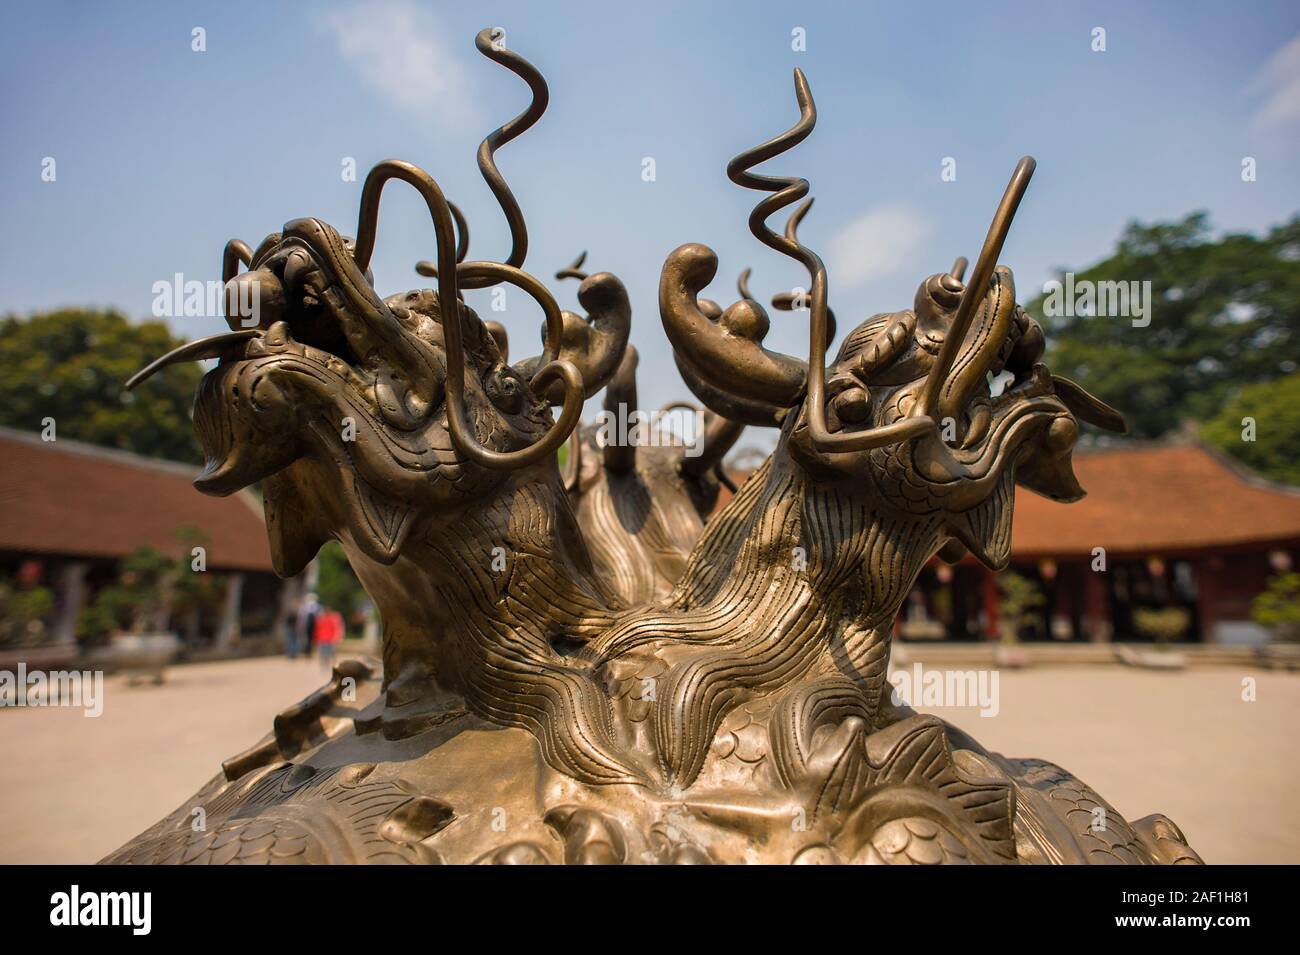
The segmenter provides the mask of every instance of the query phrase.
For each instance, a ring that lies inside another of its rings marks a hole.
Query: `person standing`
[[[289,652],[290,659],[296,656],[300,649],[306,658],[311,657],[316,619],[322,609],[316,594],[312,592],[307,592],[300,602],[294,623],[294,640]]]
[[[323,607],[316,617],[314,632],[314,641],[317,646],[321,663],[327,669],[332,666],[336,650],[344,635],[345,629],[342,613]]]

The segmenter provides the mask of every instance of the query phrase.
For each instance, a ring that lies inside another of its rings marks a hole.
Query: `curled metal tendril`
[[[787,151],[802,142],[812,132],[816,122],[816,107],[806,78],[799,68],[793,74],[800,119],[789,130],[736,157],[728,164],[727,173],[732,181],[743,187],[774,193],[756,205],[748,220],[751,232],[763,243],[803,264],[810,276],[810,338],[806,393],[807,422],[813,446],[825,452],[856,451],[893,444],[935,430],[937,424],[929,417],[904,419],[886,426],[858,432],[829,432],[825,418],[825,356],[829,335],[826,268],[820,257],[797,239],[798,216],[793,216],[785,235],[778,235],[767,226],[766,219],[777,211],[805,197],[809,191],[809,181],[800,177],[763,176],[751,172],[750,168]]]
[[[740,295],[743,299],[750,300],[754,300],[749,285],[749,279],[752,273],[752,269],[747,267],[739,275],[737,281],[737,288]]]
[[[936,400],[975,315],[976,307],[989,283],[1012,220],[1035,167],[1032,157],[1021,158],[999,205],[969,282],[963,293],[941,349],[910,415],[887,425],[855,432],[828,432],[825,420],[825,355],[829,334],[826,267],[818,255],[797,240],[798,215],[793,216],[784,236],[778,236],[767,227],[766,219],[774,212],[808,195],[809,183],[800,177],[760,176],[749,171],[751,167],[793,148],[809,136],[816,123],[816,108],[804,72],[794,70],[795,91],[801,119],[786,132],[734,158],[728,166],[728,176],[740,186],[774,193],[756,206],[749,218],[750,231],[763,243],[803,264],[811,276],[810,340],[806,393],[807,422],[813,446],[827,452],[867,450],[937,433]]]
[[[526,82],[532,93],[532,100],[524,111],[489,134],[479,146],[477,161],[481,174],[500,204],[510,229],[512,245],[510,254],[504,263],[517,268],[522,266],[526,258],[528,243],[527,229],[521,209],[495,162],[495,152],[533,126],[546,110],[549,100],[549,92],[545,79],[531,63],[499,42],[500,35],[495,28],[486,28],[476,35],[475,44],[480,53],[513,72]],[[483,288],[482,278],[463,281],[462,286],[468,288]]]
[[[788,220],[784,232],[784,239],[791,243],[798,244],[797,230],[802,220],[813,205],[814,197],[809,196],[797,207]],[[771,300],[772,307],[782,311],[795,311],[797,303],[796,296],[792,291],[776,293]],[[743,299],[757,301],[752,293],[749,282],[753,269],[745,268],[737,279],[737,289]],[[836,337],[836,323],[833,311],[828,308],[828,342]]]
[[[816,200],[809,195],[793,212],[787,222],[784,232],[784,237],[791,242],[798,243],[798,228]],[[792,311],[804,307],[798,300],[803,296],[796,296],[794,291],[777,293],[772,299],[773,308],[783,311]],[[837,332],[837,324],[833,310],[827,305],[827,344],[835,339]]]
[[[456,260],[458,264],[465,260],[469,247],[470,235],[467,221],[456,203],[447,202],[454,220],[457,234]]]
[[[488,134],[480,144],[477,154],[477,163],[482,176],[499,203],[511,233],[511,251],[504,264],[517,268],[521,268],[527,256],[528,242],[527,227],[520,207],[495,161],[496,151],[531,128],[545,112],[549,102],[549,91],[544,77],[531,63],[517,53],[504,47],[498,28],[485,28],[476,35],[475,44],[480,53],[510,70],[526,82],[532,93],[530,104],[523,112]],[[468,251],[469,233],[467,222],[456,206],[449,204],[456,223],[458,239],[456,262],[462,264]],[[477,271],[460,277],[459,288],[483,288],[493,284],[486,273]],[[415,266],[420,275],[436,277],[438,272],[437,263],[422,261]]]
[[[749,228],[754,236],[769,247],[802,263],[812,275],[824,267],[815,253],[797,242],[774,232],[767,226],[766,219],[775,212],[807,196],[810,187],[807,180],[800,177],[778,177],[755,174],[749,169],[789,150],[806,139],[815,126],[816,112],[810,89],[802,70],[796,69],[794,73],[796,96],[800,109],[800,120],[787,131],[735,157],[727,166],[727,177],[742,187],[774,193],[755,206],[748,219]]]
[[[979,301],[988,287],[1013,219],[1036,167],[1033,157],[1025,156],[1019,160],[997,208],[971,275],[971,280],[965,287],[935,363],[925,383],[916,414],[936,415],[940,390],[974,318]],[[950,274],[964,271],[965,259],[960,257]]]
[[[809,196],[797,207],[788,220],[784,232],[785,238],[793,243],[798,243],[797,230],[803,219],[810,210],[815,201],[815,197]]]
[[[575,259],[572,263],[556,272],[554,277],[558,280],[571,279],[575,279],[579,281],[585,281],[589,274],[581,269],[587,256],[587,252],[584,249]]]
[[[458,206],[448,200],[448,206],[454,220],[457,238],[456,251],[456,261],[458,265],[463,262],[467,255],[470,238],[468,223]],[[427,260],[419,260],[415,267],[417,273],[423,276],[437,278],[437,264]]]
[[[794,211],[787,222],[784,232],[784,238],[791,243],[798,245],[797,230],[800,223],[814,203],[814,197],[809,196]],[[742,298],[756,301],[749,288],[749,279],[752,273],[752,268],[745,268],[738,278],[737,287]],[[773,304],[776,308],[787,311],[792,310],[793,295],[789,293],[779,293],[773,299]]]
[[[253,258],[253,251],[246,243],[238,239],[231,239],[226,244],[223,251],[222,268],[222,280],[223,284],[227,283],[237,275],[240,263],[246,267],[250,266]]]
[[[411,163],[388,159],[374,166],[363,185],[354,255],[358,267],[364,271],[373,253],[382,187],[395,178],[413,186],[424,198],[434,225],[437,251],[438,289],[447,366],[446,397],[448,430],[458,450],[473,462],[493,469],[511,469],[534,463],[554,453],[576,426],[584,398],[582,375],[572,363],[558,358],[563,321],[557,303],[541,282],[509,263],[477,262],[457,264],[453,216],[440,187],[428,173]],[[541,367],[531,381],[534,389],[557,378],[563,381],[565,392],[561,418],[536,444],[511,452],[497,452],[479,444],[465,416],[464,388],[465,368],[458,285],[462,273],[476,288],[507,282],[517,285],[539,302],[546,314],[546,349]]]

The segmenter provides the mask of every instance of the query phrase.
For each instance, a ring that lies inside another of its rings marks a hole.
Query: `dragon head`
[[[227,278],[227,313],[232,332],[186,345],[153,363],[131,381],[133,386],[172,362],[202,358],[220,359],[200,384],[194,408],[195,429],[207,461],[195,484],[204,493],[224,495],[262,480],[265,484],[273,557],[282,574],[298,572],[324,540],[341,532],[323,525],[317,499],[338,501],[351,539],[369,556],[386,564],[395,559],[415,513],[452,507],[486,494],[514,470],[532,465],[554,467],[554,452],[574,428],[583,400],[612,377],[626,343],[631,311],[622,283],[608,272],[589,277],[579,295],[590,316],[562,313],[542,283],[513,266],[491,262],[451,264],[439,277],[439,288],[380,298],[366,277],[380,187],[388,177],[413,182],[429,202],[436,221],[446,208],[431,177],[409,164],[389,161],[378,166],[366,182],[360,238],[354,244],[318,218],[293,220],[249,256],[250,270]],[[546,352],[510,365],[490,330],[459,297],[458,282],[512,282],[536,298],[547,317]],[[303,494],[304,482],[329,481],[325,493]],[[549,404],[563,404],[558,423],[552,423]],[[457,322],[447,322],[446,302],[454,303]]]
[[[662,319],[689,387],[713,410],[748,423],[783,427],[782,449],[818,482],[859,488],[901,512],[921,517],[941,514],[945,557],[967,549],[987,565],[1000,568],[1009,557],[1012,493],[1015,482],[1058,501],[1073,501],[1084,495],[1071,466],[1080,419],[1113,430],[1124,431],[1123,417],[1067,379],[1053,376],[1040,360],[1045,347],[1041,328],[1016,302],[1012,273],[995,263],[1035,165],[1029,157],[1021,160],[1004,194],[969,282],[963,282],[966,260],[922,282],[911,309],[871,317],[849,332],[832,362],[825,361],[830,325],[826,270],[819,257],[794,235],[801,208],[782,237],[766,227],[765,218],[808,193],[807,180],[754,175],[748,168],[800,142],[812,129],[817,114],[804,76],[797,70],[794,79],[802,119],[790,131],[734,159],[727,170],[737,184],[775,193],[756,207],[749,224],[759,240],[804,264],[810,275],[810,345],[808,361],[766,350],[761,344],[770,326],[767,312],[749,296],[722,310],[697,296],[716,274],[717,258],[705,245],[687,244],[671,253],[661,274],[660,304]],[[1012,379],[995,395],[994,377]]]
[[[505,261],[464,261],[469,240],[466,222],[427,172],[409,163],[391,159],[374,166],[363,185],[355,242],[317,218],[294,219],[254,250],[236,239],[227,244],[223,262],[228,333],[193,342],[155,361],[127,382],[132,387],[173,362],[217,358],[197,394],[193,422],[207,462],[195,485],[205,493],[223,495],[262,481],[275,567],[283,575],[297,574],[331,536],[350,542],[367,557],[388,565],[395,560],[419,514],[446,518],[451,509],[482,498],[520,469],[556,470],[555,452],[577,425],[583,402],[614,376],[626,347],[632,311],[622,282],[607,272],[587,277],[577,294],[587,316],[561,310],[543,283],[522,270],[528,236],[521,210],[495,164],[495,151],[533,126],[549,102],[545,80],[532,64],[500,43],[491,28],[476,37],[478,50],[526,80],[533,95],[527,110],[487,136],[479,147],[478,166],[508,219],[513,245]],[[394,178],[412,185],[425,201],[435,231],[437,262],[427,266],[438,287],[380,298],[368,269],[375,243],[382,189]],[[462,291],[502,284],[513,284],[536,301],[545,315],[543,354],[509,363],[501,326],[483,321],[463,302]],[[549,406],[563,407],[553,423]]]

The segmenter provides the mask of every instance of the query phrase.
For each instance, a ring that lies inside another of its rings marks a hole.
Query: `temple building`
[[[1089,496],[1066,506],[1019,488],[1014,515],[1011,569],[1037,598],[1016,629],[1020,640],[1074,642],[1151,639],[1136,623],[1143,608],[1182,608],[1187,625],[1178,640],[1222,644],[1262,644],[1270,635],[1251,620],[1250,605],[1270,577],[1300,563],[1300,489],[1265,482],[1202,445],[1183,443],[1078,450],[1074,468]],[[38,435],[0,427],[0,580],[9,591],[42,586],[53,594],[53,606],[43,622],[40,644],[76,646],[78,617],[98,591],[119,579],[121,561],[145,545],[174,558],[189,550],[177,531],[191,528],[203,542],[207,570],[225,582],[218,607],[172,614],[167,626],[193,648],[229,650],[242,638],[262,638],[277,633],[302,584],[280,581],[272,570],[260,500],[247,490],[223,499],[204,496],[191,487],[196,468],[62,439],[47,443]],[[953,566],[931,560],[899,614],[898,635],[905,640],[958,641],[996,640],[1007,628],[998,576],[969,557]]]
[[[145,545],[170,558],[190,557],[193,545],[202,547],[205,571],[220,581],[219,600],[212,606],[163,615],[166,628],[182,637],[189,647],[230,650],[242,637],[272,635],[293,596],[273,572],[260,500],[248,490],[223,499],[201,495],[191,484],[199,469],[64,439],[47,442],[39,435],[0,427],[0,579],[9,595],[42,587],[53,595],[53,605],[33,635],[7,634],[10,650],[26,645],[76,645],[79,617],[98,591],[120,580],[121,562]]]
[[[1300,563],[1300,490],[1264,481],[1210,449],[1195,443],[1130,445],[1075,451],[1075,472],[1089,496],[1073,504],[1058,504],[1022,488],[1017,489],[1010,570],[1031,584],[1041,603],[1023,617],[1016,634],[1020,640],[1096,642],[1152,639],[1137,623],[1140,609],[1182,607],[1187,625],[1179,641],[1224,644],[1258,644],[1269,640],[1268,631],[1251,620],[1251,601],[1266,588],[1267,579]],[[953,567],[934,559],[925,569],[899,615],[898,634],[905,640],[995,640],[1001,635],[999,577],[968,556]]]

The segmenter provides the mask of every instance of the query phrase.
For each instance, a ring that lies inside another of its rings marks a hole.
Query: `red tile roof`
[[[247,491],[224,499],[203,496],[190,485],[197,469],[61,439],[48,444],[35,435],[0,427],[0,550],[120,558],[145,543],[168,553],[177,553],[176,527],[194,525],[209,535],[208,559],[210,568],[272,571],[261,504]],[[1100,545],[1112,556],[1166,555],[1247,545],[1300,544],[1300,490],[1271,484],[1248,476],[1203,447],[1186,445],[1077,451],[1074,469],[1089,495],[1077,504],[1058,504],[1020,488],[1014,517],[1013,554],[1018,558],[1087,556]]]
[[[1167,556],[1197,551],[1278,545],[1300,546],[1300,489],[1273,484],[1249,475],[1206,448],[1196,445],[1126,447],[1075,451],[1075,472],[1089,496],[1073,504],[1058,504],[1020,487],[1017,492],[1012,543],[1014,558],[1090,556],[1094,547],[1102,546],[1112,556]],[[719,510],[731,496],[723,488],[718,506]],[[732,473],[733,480],[742,484],[748,474]]]
[[[1059,504],[1018,488],[1013,528],[1013,556],[1020,557],[1089,555],[1094,547],[1103,546],[1109,555],[1166,555],[1208,549],[1222,550],[1245,545],[1300,544],[1300,489],[1265,482],[1226,462],[1218,454],[1198,445],[1134,447],[1075,452],[1075,471],[1088,496],[1073,504]]]
[[[169,555],[180,553],[175,529],[183,525],[197,526],[208,536],[207,555],[209,569],[272,571],[261,503],[248,491],[225,498],[203,496],[190,484],[198,472],[195,468],[61,439],[47,444],[37,435],[0,427],[0,550],[88,557],[123,557],[146,543]]]

